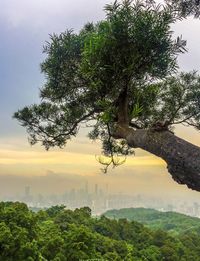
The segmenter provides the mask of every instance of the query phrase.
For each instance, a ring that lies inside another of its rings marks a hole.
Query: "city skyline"
[[[46,183],[50,177],[45,173],[54,173],[56,177],[54,178],[56,194],[61,188],[60,176],[76,175],[79,183],[81,182],[81,177],[91,176],[100,183],[107,179],[109,183],[114,184],[116,190],[128,191],[137,190],[142,192],[147,191],[158,196],[164,191],[168,195],[181,194],[185,197],[199,197],[198,193],[191,190],[174,182],[167,172],[165,163],[160,159],[140,150],[136,150],[136,155],[128,158],[126,163],[105,175],[100,172],[101,167],[94,157],[101,154],[101,148],[99,143],[93,143],[86,138],[87,129],[83,129],[78,137],[67,144],[63,150],[55,149],[47,152],[39,145],[32,147],[28,144],[26,131],[12,118],[13,113],[24,106],[38,101],[39,88],[45,83],[44,77],[40,72],[39,65],[44,58],[42,51],[42,46],[49,38],[49,34],[61,32],[73,27],[76,32],[88,21],[97,21],[104,18],[103,6],[108,2],[104,0],[96,2],[89,0],[72,2],[60,0],[59,2],[54,0],[32,1],[28,3],[24,0],[17,1],[10,0],[5,2],[1,2],[0,15],[2,41],[0,51],[1,60],[0,65],[0,87],[1,91],[0,104],[0,118],[1,122],[0,135],[0,179],[8,178],[3,189],[8,191],[11,184],[15,188],[17,183],[26,178],[34,179],[46,177]],[[180,69],[186,71],[195,70],[200,71],[200,52],[196,38],[200,22],[190,18],[186,21],[182,21],[173,27],[176,36],[182,34],[187,41],[188,53],[181,55],[179,59]],[[191,128],[177,126],[176,131],[177,135],[195,144],[200,146],[200,133]],[[91,6],[84,10],[84,6]],[[43,182],[44,191],[46,189]],[[25,187],[26,181],[23,181]]]
[[[4,196],[3,201],[18,201],[26,203],[29,207],[35,211],[48,208],[52,206],[59,205],[64,205],[68,209],[74,210],[77,208],[88,207],[92,210],[92,215],[101,215],[107,211],[115,209],[132,208],[149,208],[158,210],[163,212],[170,211],[176,212],[188,215],[194,217],[200,218],[200,203],[198,203],[198,200],[178,197],[179,198],[172,198],[160,197],[160,198],[139,193],[132,194],[119,192],[111,192],[109,188],[108,184],[102,184],[88,183],[88,180],[84,181],[78,187],[66,188],[64,194],[62,191],[58,194],[54,194],[32,193],[32,186],[25,186],[19,194],[8,197]]]

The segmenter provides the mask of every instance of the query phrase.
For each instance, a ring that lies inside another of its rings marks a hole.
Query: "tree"
[[[166,0],[166,2],[171,4],[174,10],[178,11],[182,17],[186,17],[190,15],[192,15],[196,18],[199,18],[200,14],[200,1],[198,0]]]
[[[186,41],[179,37],[174,41],[170,26],[177,21],[189,15],[197,16],[199,8],[197,1],[192,1],[192,7],[183,7],[183,2],[187,3],[188,1],[166,1],[165,5],[156,5],[153,1],[141,0],[137,1],[125,0],[120,3],[116,1],[111,5],[105,6],[106,19],[95,24],[87,23],[79,33],[69,30],[59,35],[53,34],[44,47],[44,51],[47,55],[46,59],[41,65],[41,69],[46,77],[46,82],[40,91],[41,103],[32,105],[18,111],[14,115],[27,130],[32,145],[40,141],[46,149],[56,146],[63,148],[67,141],[77,134],[81,124],[92,125],[93,129],[88,135],[92,140],[101,139],[104,157],[100,157],[99,161],[104,165],[104,172],[110,166],[116,166],[122,164],[125,160],[126,156],[133,153],[133,148],[141,148],[165,160],[169,172],[178,183],[185,184],[190,188],[200,190],[200,148],[176,136],[172,131],[172,127],[177,124],[185,124],[200,129],[200,78],[196,72],[184,73],[178,73],[177,55],[186,51]],[[117,156],[125,156],[122,160]]]
[[[64,254],[63,247],[64,249],[64,241],[63,236],[57,224],[56,224],[50,219],[52,218],[53,219],[55,217],[51,217],[47,215],[46,220],[39,223],[39,228],[37,236],[38,238],[37,240],[38,244],[42,257],[46,260],[52,260],[58,256],[59,254],[62,255]],[[65,258],[61,259],[59,260],[66,260]]]
[[[46,210],[47,214],[51,217],[56,217],[58,214],[63,212],[65,208],[65,206],[63,205],[58,206],[60,205],[55,205],[57,206],[53,206],[49,208]]]
[[[95,235],[86,227],[82,225],[78,227],[74,225],[70,225],[70,232],[66,235],[65,242],[65,249],[66,253],[65,254],[66,260],[72,260],[76,261],[81,260],[94,259],[98,256],[95,250]]]
[[[140,251],[139,254],[141,258],[141,260],[145,260],[152,261],[162,260],[162,257],[160,251],[158,247],[152,245],[145,249],[145,248]]]
[[[19,261],[28,260],[41,260],[39,257],[39,252],[36,240],[37,236],[38,229],[36,216],[33,212],[29,211],[28,207],[23,203],[15,202],[1,202],[0,205],[0,260],[10,261],[13,260]]]

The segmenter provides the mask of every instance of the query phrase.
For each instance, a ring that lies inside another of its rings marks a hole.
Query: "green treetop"
[[[61,147],[65,146],[67,141],[77,134],[81,125],[86,123],[93,126],[93,130],[88,134],[89,138],[102,140],[103,154],[109,158],[105,160],[100,158],[100,162],[105,165],[105,171],[109,165],[115,166],[123,163],[116,156],[132,154],[132,148],[139,147],[161,157],[167,162],[169,171],[175,180],[195,189],[200,189],[200,184],[194,185],[194,180],[200,171],[199,167],[200,155],[200,149],[173,135],[171,129],[173,125],[181,123],[193,126],[200,130],[200,78],[196,72],[188,73],[177,73],[178,66],[177,61],[178,54],[186,52],[186,41],[179,36],[175,40],[170,26],[190,14],[198,17],[199,4],[192,1],[192,7],[184,7],[188,1],[181,2],[177,1],[166,1],[165,5],[157,5],[152,1],[135,1],[125,0],[121,2],[116,1],[110,5],[105,6],[105,19],[95,24],[91,23],[86,24],[77,34],[70,29],[59,35],[54,34],[50,37],[50,41],[45,44],[44,51],[47,55],[45,60],[41,65],[41,69],[46,78],[46,82],[40,90],[41,104],[35,104],[18,111],[14,115],[27,130],[29,134],[31,145],[41,141],[46,149],[56,146]],[[182,154],[180,158],[179,151],[181,147]]]

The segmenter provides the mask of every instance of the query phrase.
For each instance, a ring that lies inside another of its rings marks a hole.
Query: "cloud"
[[[187,41],[187,43],[186,47],[188,51],[188,52],[179,55],[178,60],[180,68],[181,71],[185,71],[200,70],[200,66],[199,59],[200,61],[200,56],[199,41],[198,43],[196,36],[199,34],[200,20],[198,19],[189,18],[185,20],[182,20],[173,25],[172,28],[173,31],[175,36],[182,36],[183,39]]]
[[[103,7],[107,1],[103,0],[99,1],[89,0],[78,0],[74,1],[68,0],[29,0],[31,1],[23,0],[8,0],[4,1],[1,1],[0,8],[0,14],[9,25],[14,28],[29,26],[33,28],[44,28],[51,25],[53,29],[64,26],[75,27],[73,26],[80,27],[81,23],[90,20],[97,20],[103,18]]]
[[[0,67],[0,87],[1,91],[0,104],[0,120],[1,124],[0,133],[0,191],[11,191],[15,188],[21,191],[26,184],[33,184],[34,189],[47,191],[49,185],[49,190],[58,192],[70,183],[69,180],[76,180],[77,184],[88,178],[96,182],[109,183],[113,191],[135,192],[149,191],[162,194],[164,190],[171,194],[182,193],[187,196],[196,193],[175,183],[167,172],[165,164],[162,160],[140,150],[136,150],[136,156],[130,157],[124,165],[110,171],[108,175],[101,175],[100,166],[94,156],[100,154],[101,149],[99,144],[89,142],[86,138],[86,129],[74,140],[68,144],[64,150],[54,150],[47,152],[39,146],[30,147],[27,141],[27,135],[22,127],[15,121],[11,119],[12,113],[19,108],[37,101],[38,93],[44,78],[40,75],[39,64],[43,58],[42,53],[42,46],[50,33],[63,31],[67,28],[73,28],[77,30],[88,21],[97,21],[104,17],[103,7],[109,0],[78,0],[74,1],[68,0],[5,0],[0,2],[1,44],[0,54],[1,58]],[[183,35],[183,38],[188,40],[189,53],[180,56],[181,69],[187,70],[200,69],[200,51],[197,38],[200,20],[190,20],[182,22],[175,26],[176,35]],[[199,133],[191,128],[178,127],[176,134],[195,144],[200,145]]]
[[[178,200],[182,201],[187,200],[187,201],[192,199],[199,200],[199,193],[195,191],[190,190],[184,186],[180,185],[173,181],[169,174],[163,169],[157,168],[151,169],[147,167],[140,168],[132,167],[131,168],[125,167],[126,168],[113,170],[107,174],[85,175],[85,176],[68,171],[63,172],[55,171],[50,168],[45,170],[45,175],[30,175],[24,176],[18,173],[17,175],[7,174],[0,174],[0,197],[2,198],[5,196],[23,195],[25,186],[30,186],[31,190],[31,194],[37,195],[39,193],[44,195],[51,194],[55,194],[60,195],[74,188],[79,189],[84,188],[86,180],[88,182],[90,192],[94,191],[95,184],[98,184],[99,189],[105,190],[107,186],[110,194],[117,193],[136,195],[144,195],[148,198],[155,197],[158,199],[164,199],[165,201]]]

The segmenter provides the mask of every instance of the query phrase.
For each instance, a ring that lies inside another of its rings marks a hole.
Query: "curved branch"
[[[169,131],[164,131],[158,132],[150,130],[134,130],[128,127],[121,126],[117,126],[116,132],[114,135],[115,138],[121,138],[125,139],[130,147],[143,149],[157,156],[162,158],[167,164],[168,171],[172,176],[174,180],[181,184],[186,184],[190,188],[195,190],[200,191],[200,147],[192,144],[174,135]]]
[[[64,125],[62,120],[62,122],[58,122],[55,114],[55,121],[49,119],[48,114],[44,109],[43,111],[44,113],[41,117],[40,111],[36,111],[36,114],[33,113],[35,108],[37,109],[37,107],[32,108],[26,108],[14,114],[14,117],[18,119],[22,124],[22,125],[26,127],[29,134],[30,135],[29,142],[33,145],[38,142],[41,141],[47,150],[53,146],[63,147],[68,139],[72,136],[76,135],[80,123],[85,121],[85,120],[89,121],[94,114],[98,112],[98,110],[94,109],[88,112],[85,112],[82,116],[78,117],[72,117],[68,119],[63,119],[65,120]],[[30,113],[32,113],[32,117],[30,117]],[[43,108],[49,111],[46,108]]]
[[[82,122],[88,118],[89,117],[93,115],[96,111],[95,109],[90,112],[84,115],[76,121],[74,123],[68,132],[62,133],[61,133],[53,138],[55,139],[55,140],[61,136],[68,136],[74,133],[72,132],[77,128],[78,124]]]
[[[129,125],[130,126],[135,129],[142,129],[142,127],[141,127],[137,124],[133,122],[130,122]]]
[[[183,119],[179,121],[173,122],[170,124],[175,125],[185,123],[187,123],[188,125],[195,126],[193,125],[188,123],[188,119],[189,120],[195,116],[196,114],[196,112],[194,112],[194,113]]]

